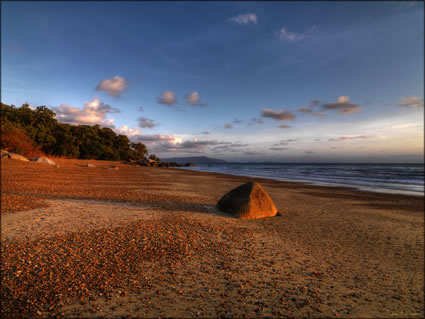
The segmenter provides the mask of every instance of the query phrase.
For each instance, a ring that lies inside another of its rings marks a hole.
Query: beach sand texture
[[[424,317],[424,197],[371,193],[343,188],[322,187],[252,178],[161,168],[135,167],[116,162],[54,159],[59,167],[35,163],[1,159],[2,212],[1,219],[2,315],[9,318],[26,316],[43,317],[54,315],[61,317],[223,317],[394,317]],[[258,181],[272,198],[282,216],[255,220],[240,220],[215,210],[214,205],[226,192],[248,181]],[[97,167],[82,167],[87,161]],[[115,164],[119,170],[105,170]]]

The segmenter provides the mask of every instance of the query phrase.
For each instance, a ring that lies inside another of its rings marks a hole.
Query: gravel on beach
[[[261,183],[272,198],[282,216],[255,220],[240,220],[218,212],[213,208],[222,195],[251,178],[168,169],[134,167],[118,163],[91,161],[97,167],[89,169],[82,167],[87,161],[57,159],[59,168],[32,163],[1,159],[2,208],[1,315],[8,318],[37,317],[95,318],[142,317],[424,317],[424,275],[423,198],[362,192],[340,188],[321,187],[259,179],[252,179]],[[106,170],[111,164],[119,166],[119,170]]]

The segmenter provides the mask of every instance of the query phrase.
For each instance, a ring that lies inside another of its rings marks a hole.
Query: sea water
[[[424,196],[424,168],[423,164],[299,164],[277,163],[228,163],[224,164],[198,164],[194,167],[183,168],[185,169],[229,174],[233,175],[266,178],[282,181],[292,181],[308,183],[317,185],[330,186],[353,187],[362,190],[389,193],[393,193]]]

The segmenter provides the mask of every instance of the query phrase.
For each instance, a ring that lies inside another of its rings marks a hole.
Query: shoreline
[[[328,187],[181,169],[137,167],[115,162],[54,159],[60,167],[1,159],[2,220],[2,259],[2,313],[7,317],[100,317],[113,318],[122,316],[137,317],[363,317],[420,317],[424,315],[424,211],[424,198],[416,196],[382,194],[338,187]],[[272,198],[282,216],[253,220],[241,220],[217,211],[214,206],[224,193],[250,180],[259,182]],[[95,168],[82,167],[86,162],[94,164]],[[113,163],[119,170],[107,170]]]
[[[249,175],[237,174],[233,174],[221,172],[214,171],[200,170],[196,168],[190,168],[182,167],[178,169],[189,171],[193,171],[220,174],[232,176],[236,176],[270,180],[275,181],[293,183],[299,183],[304,184],[309,186],[328,187],[335,187],[374,193],[380,193],[390,195],[401,195],[423,197],[425,196],[425,192],[423,191],[416,192],[416,191],[405,190],[386,188],[375,188],[362,185],[348,184],[339,183],[335,182],[328,182],[316,180],[308,180],[285,178],[277,178],[257,176]],[[414,165],[420,165],[418,164],[411,164]]]
[[[221,176],[229,178],[239,178],[242,180],[250,180],[260,182],[273,182],[280,183],[284,187],[289,187],[293,186],[298,188],[315,189],[317,188],[318,190],[322,189],[328,191],[334,190],[338,190],[356,193],[360,195],[372,195],[393,196],[397,196],[411,198],[423,198],[425,194],[407,193],[398,193],[374,191],[372,190],[358,188],[354,186],[332,184],[326,185],[315,184],[314,182],[295,180],[277,179],[266,177],[253,176],[245,175],[236,175],[227,173],[207,171],[203,171],[189,168],[185,168],[170,168],[176,170],[181,170],[186,172],[201,173],[199,174],[214,175]]]

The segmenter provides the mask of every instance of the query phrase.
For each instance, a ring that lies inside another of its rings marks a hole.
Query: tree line
[[[147,147],[141,143],[132,143],[126,135],[117,134],[110,128],[102,128],[98,125],[74,125],[58,122],[55,117],[57,115],[51,110],[45,106],[39,106],[35,109],[30,108],[29,104],[24,104],[20,107],[1,103],[1,140],[0,144],[1,148],[27,156],[51,155],[71,158],[86,159],[109,160],[113,161],[122,160],[139,160],[144,158],[148,153]]]

